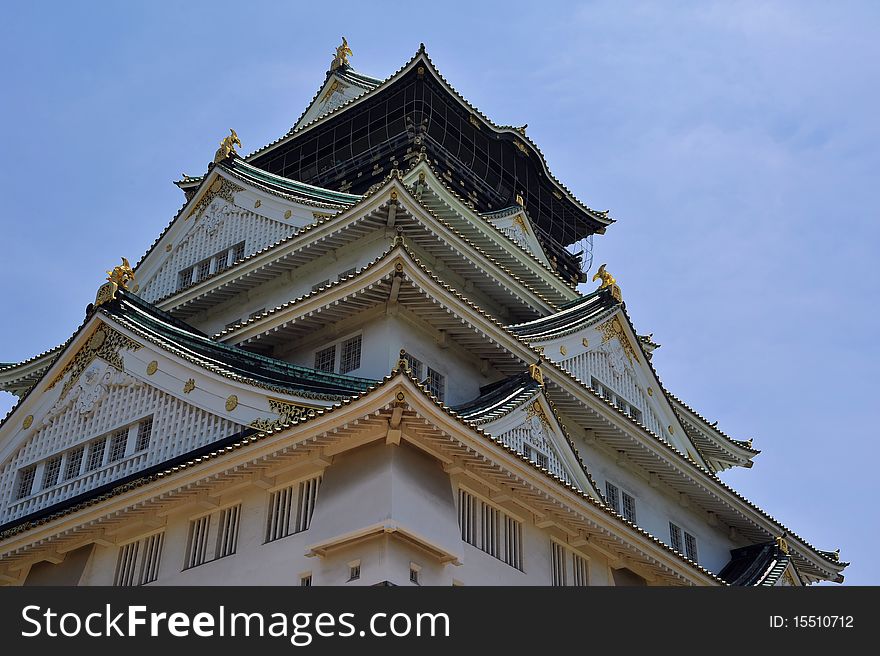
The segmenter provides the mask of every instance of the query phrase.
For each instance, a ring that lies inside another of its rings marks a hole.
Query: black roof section
[[[621,304],[612,296],[611,288],[602,288],[563,306],[559,312],[529,322],[507,326],[507,329],[516,335],[527,340],[548,339],[559,336],[573,331],[585,324],[596,320]]]
[[[534,394],[540,387],[539,383],[527,371],[521,374],[504,379],[480,388],[480,396],[468,402],[452,408],[463,419],[477,423],[485,423],[504,416]]]
[[[218,342],[184,322],[161,310],[130,292],[118,290],[116,299],[100,306],[99,310],[120,324],[146,339],[201,366],[212,370],[221,375],[286,393],[324,399],[337,399],[357,395],[377,385],[375,380],[319,371],[254,353],[238,347]]]
[[[735,586],[762,586],[769,587],[775,585],[784,572],[791,561],[790,556],[782,550],[775,540],[731,550],[731,559],[719,573],[720,578]]]

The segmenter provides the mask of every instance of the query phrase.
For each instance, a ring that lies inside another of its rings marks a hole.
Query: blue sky
[[[427,3],[188,2],[24,3],[4,8],[6,28],[0,47],[4,88],[0,114],[6,155],[1,166],[0,362],[24,359],[64,341],[77,328],[105,273],[123,255],[136,262],[179,208],[184,196],[171,182],[182,174],[201,175],[222,137],[234,126],[247,153],[287,132],[318,88],[342,34],[349,38],[355,69],[383,78],[405,63],[423,41],[446,79],[499,124],[525,124],[557,177],[592,208],[609,209],[618,222],[594,242],[595,257],[616,275],[636,327],[662,344],[653,360],[667,388],[737,438],[752,438],[762,451],[753,468],[723,475],[742,493],[820,548],[841,548],[849,584],[879,584],[880,570],[873,548],[878,526],[877,480],[878,248],[878,173],[880,169],[880,6],[876,3],[749,2]],[[13,405],[13,397],[0,392],[0,417]]]

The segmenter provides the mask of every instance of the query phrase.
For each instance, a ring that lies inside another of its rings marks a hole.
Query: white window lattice
[[[20,470],[18,484],[16,492],[16,498],[21,499],[30,495],[32,490],[36,474],[36,466],[30,466]]]
[[[408,353],[405,353],[403,358],[415,379],[422,380],[423,376],[424,366],[422,362]]]
[[[315,506],[318,490],[321,480],[319,476],[298,483],[273,492],[269,496],[269,503],[265,539],[267,543],[308,529]]]
[[[116,430],[111,436],[108,456],[107,460],[108,464],[122,460],[125,455],[128,435],[128,428]]]
[[[65,465],[64,480],[69,480],[77,477],[80,475],[85,447],[81,446],[68,452]]]
[[[135,451],[142,451],[148,448],[151,440],[153,424],[153,418],[150,417],[139,422]]]
[[[315,353],[315,360],[314,369],[326,372],[333,372],[335,368],[335,362],[336,346],[333,345],[320,350]]]
[[[86,471],[93,471],[99,468],[103,463],[104,454],[106,443],[106,436],[90,442],[89,451],[86,467]]]
[[[425,385],[428,391],[440,401],[444,400],[445,396],[445,376],[439,372],[429,367],[427,369],[427,376],[425,381]]]
[[[622,502],[622,515],[628,520],[633,523],[637,523],[636,514],[636,505],[635,498],[626,492],[621,492]]]
[[[675,550],[679,552],[683,552],[682,545],[683,547],[682,532],[680,527],[671,522],[669,523],[670,535],[670,546]]]
[[[52,487],[57,484],[61,470],[62,456],[59,455],[47,460],[44,466],[43,477],[43,483],[42,488],[44,489]]]
[[[357,369],[360,367],[362,343],[362,336],[358,335],[342,342],[341,346],[340,363],[340,373],[344,374]]]
[[[685,541],[685,553],[686,557],[695,562],[698,562],[697,543],[695,536],[685,531],[684,535]]]
[[[611,509],[618,513],[620,512],[620,503],[619,490],[617,486],[607,480],[605,485],[606,489],[606,500]]]
[[[114,581],[114,585],[122,586],[142,585],[157,580],[164,541],[164,531],[122,546],[119,553]]]

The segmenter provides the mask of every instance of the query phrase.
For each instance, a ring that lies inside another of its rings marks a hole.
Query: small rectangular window
[[[118,430],[113,433],[110,439],[110,446],[107,460],[108,464],[122,460],[125,454],[127,444],[128,428]]]
[[[336,345],[331,346],[315,352],[315,360],[314,369],[326,372],[334,372],[335,368],[335,363]]]
[[[210,265],[211,259],[209,258],[198,263],[196,266],[195,282],[199,282],[205,279],[209,276],[210,270]]]
[[[178,289],[182,289],[192,284],[193,267],[187,267],[179,272],[178,277]]]
[[[347,373],[359,368],[361,359],[362,336],[360,335],[344,341],[341,345],[340,366],[340,373]]]
[[[300,587],[312,587],[312,574],[307,574],[300,577]]]
[[[114,584],[118,586],[142,585],[157,580],[164,540],[164,533],[158,533],[125,545],[120,548]]]
[[[459,523],[462,540],[476,547],[519,570],[523,570],[523,546],[522,523],[505,512],[478,499],[464,490],[459,490]]]
[[[348,580],[351,581],[359,579],[361,570],[359,561],[357,564],[350,566],[350,572]]]
[[[215,558],[221,558],[235,553],[237,546],[238,530],[241,506],[241,504],[220,510],[219,517],[217,543],[215,554]]]
[[[104,454],[106,442],[106,438],[100,438],[90,443],[88,458],[86,465],[86,471],[89,472],[100,468],[103,463]]]
[[[687,532],[684,532],[685,552],[686,557],[695,562],[698,562],[697,543],[695,536]]]
[[[670,546],[675,550],[681,553],[683,550],[682,532],[680,527],[671,522],[669,523],[670,535]]]
[[[69,480],[77,477],[80,473],[85,447],[82,446],[68,452],[65,465],[64,480]]]
[[[551,585],[558,587],[566,586],[567,583],[565,557],[565,549],[557,542],[551,540]]]
[[[624,517],[632,523],[636,523],[636,505],[634,497],[625,492],[621,492],[622,502],[622,513]]]
[[[244,258],[245,250],[245,242],[242,242],[232,247],[232,259],[233,263],[234,263]]]
[[[47,460],[44,466],[43,479],[43,489],[50,488],[57,484],[61,468],[62,455],[59,455]]]
[[[608,504],[616,513],[620,513],[620,508],[619,491],[617,486],[606,480],[606,499]]]
[[[315,507],[316,497],[322,477],[318,476],[273,492],[269,496],[269,507],[267,515],[267,520],[265,541],[269,542],[285,537],[290,534],[307,530]]]
[[[423,378],[423,363],[419,360],[408,353],[405,353],[403,358],[415,378],[421,381]]]
[[[151,438],[153,423],[152,416],[141,421],[138,426],[138,431],[136,441],[136,452],[142,451],[148,448]]]
[[[188,568],[194,567],[202,564],[208,560],[208,554],[207,545],[211,516],[207,515],[190,522],[187,545],[185,567]]]
[[[420,585],[420,570],[421,568],[413,563],[410,564],[409,578],[410,582],[417,585]]]
[[[16,491],[16,498],[21,499],[31,495],[36,473],[36,465],[19,470],[19,474],[18,485]]]
[[[573,586],[584,587],[589,586],[588,563],[587,559],[577,554],[573,553],[572,558]]]
[[[427,391],[441,401],[445,399],[445,376],[428,366],[427,371],[427,378],[425,384]]]

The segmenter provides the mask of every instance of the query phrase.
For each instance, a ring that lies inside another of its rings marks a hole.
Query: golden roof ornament
[[[225,160],[233,154],[237,154],[235,150],[235,145],[241,147],[242,145],[234,129],[230,129],[230,135],[227,136],[220,142],[220,146],[216,152],[213,161],[215,164]]]
[[[532,379],[536,381],[540,386],[544,387],[544,380],[542,371],[539,363],[529,364],[529,372]]]
[[[607,288],[610,288],[612,296],[618,301],[622,301],[622,295],[619,287],[616,283],[616,279],[606,270],[606,264],[602,264],[599,269],[593,277],[591,281],[601,280],[599,290]]]
[[[334,71],[340,67],[349,66],[348,57],[354,54],[348,45],[347,40],[343,35],[342,40],[342,44],[336,48],[335,56],[331,64],[330,71]]]
[[[94,305],[97,307],[109,301],[116,299],[116,293],[120,288],[128,291],[135,292],[139,289],[135,281],[135,276],[127,258],[121,257],[122,264],[115,267],[111,270],[107,271],[108,276],[106,281],[99,289],[97,293]]]
[[[776,545],[783,553],[788,554],[789,552],[789,548],[786,540],[784,534],[775,538]]]

